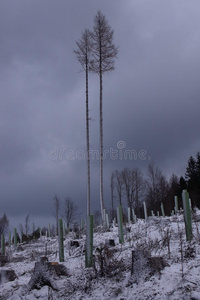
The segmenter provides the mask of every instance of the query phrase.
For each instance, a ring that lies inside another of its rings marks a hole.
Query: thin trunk
[[[119,205],[122,206],[122,200],[121,202],[122,195],[121,197],[121,192],[120,190],[119,197]]]
[[[89,110],[88,93],[88,61],[86,58],[86,135],[87,153],[87,214],[89,217],[90,213],[90,152],[89,154],[90,150],[89,135]]]
[[[102,83],[102,75],[101,66],[100,69],[100,202],[101,208],[102,220],[103,218],[103,211],[105,207],[104,206],[103,188],[103,112],[102,95],[103,86]]]
[[[90,121],[89,114],[89,109],[88,84],[89,80],[88,79],[88,75],[90,70],[90,66],[91,60],[90,62],[91,41],[91,34],[88,30],[84,30],[86,31],[82,34],[82,38],[77,42],[76,43],[79,49],[74,51],[77,57],[79,62],[80,62],[82,67],[85,72],[85,81],[86,91],[85,89],[86,97],[86,146],[86,150],[87,172],[86,170],[87,176],[87,201],[86,205],[87,207],[86,212],[88,217],[90,214],[90,201],[91,203],[90,194],[90,149],[89,128],[89,119]]]
[[[114,175],[112,172],[111,179],[111,203],[112,217],[112,221],[114,218],[114,191],[113,193],[114,189]]]
[[[99,102],[100,108],[100,205],[101,209],[102,219],[104,218],[104,212],[105,206],[104,206],[103,183],[103,157],[104,159],[103,152],[103,109],[102,96],[103,88],[102,77],[104,72],[111,71],[114,69],[114,59],[117,54],[117,49],[112,42],[113,38],[113,32],[110,27],[106,19],[99,10],[94,20],[94,31],[91,35],[92,39],[92,44],[93,60],[91,65],[92,67],[92,71],[98,74],[100,78],[100,104]]]

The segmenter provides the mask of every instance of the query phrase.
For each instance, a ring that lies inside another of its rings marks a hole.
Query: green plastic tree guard
[[[143,202],[144,210],[145,220],[147,220],[147,211],[146,204],[147,203]]]
[[[51,226],[49,222],[48,233],[49,238],[51,235]]]
[[[5,238],[3,233],[1,236],[1,249],[2,255],[5,255]]]
[[[165,217],[165,215],[163,203],[161,203],[161,208],[162,216]]]
[[[189,204],[191,210],[192,208],[191,199],[189,197]]]
[[[9,231],[9,247],[11,247],[11,242],[12,244],[11,240],[12,242],[11,235],[11,231]]]
[[[135,217],[134,219],[135,213],[133,208],[132,210],[132,215],[133,223],[135,223]]]
[[[59,219],[59,260],[60,262],[64,262],[64,243],[63,228],[63,223],[62,219]]]
[[[109,220],[108,213],[106,213],[106,228],[109,229]]]
[[[177,214],[178,210],[178,196],[176,196],[174,197],[175,205],[175,214]]]
[[[134,209],[132,209],[133,223],[135,224],[137,221],[137,217],[135,213]]]
[[[14,243],[15,251],[17,248],[17,230],[18,229],[14,228]]]
[[[84,221],[85,220],[81,219],[80,228],[81,232],[84,228]]]
[[[103,225],[105,229],[107,228],[106,217],[106,211],[104,207],[103,212]]]
[[[191,241],[192,237],[192,228],[191,213],[189,201],[189,192],[188,194],[187,190],[183,190],[182,193],[182,197],[184,213],[185,226],[186,236],[187,241]]]
[[[128,224],[130,224],[131,220],[131,210],[129,206],[128,208]]]
[[[117,214],[118,226],[119,242],[120,244],[124,243],[123,227],[123,222],[122,211],[122,207],[120,206],[118,207],[117,208]]]
[[[85,267],[87,268],[92,267],[93,263],[93,215],[89,215],[88,217],[87,215],[86,232],[86,244],[85,261]]]
[[[135,213],[133,217],[134,223],[137,223],[137,217]]]

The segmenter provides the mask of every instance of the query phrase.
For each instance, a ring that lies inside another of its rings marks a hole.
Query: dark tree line
[[[132,212],[133,208],[137,214],[139,213],[139,209],[144,198],[144,194],[143,194],[145,183],[142,172],[137,168],[131,168],[133,169],[125,168],[121,171],[115,170],[112,175],[113,175],[113,190],[115,191],[119,206],[120,205],[122,205],[122,200],[125,198],[128,207],[130,207]]]
[[[141,170],[137,168],[125,168],[122,170],[116,170],[112,172],[111,179],[111,217],[113,218],[115,207],[121,205],[125,208],[129,207],[134,210],[138,217],[143,217],[143,201],[146,202],[149,216],[152,210],[156,215],[157,211],[161,212],[161,203],[163,203],[166,215],[171,215],[175,205],[173,197],[178,196],[179,208],[182,208],[182,191],[187,188],[192,202],[192,206],[196,206],[200,208],[200,153],[198,152],[196,156],[196,159],[191,156],[188,161],[188,167],[187,165],[185,176],[178,177],[177,175],[173,174],[168,181],[166,177],[159,168],[153,162],[148,165],[147,173],[143,174]]]
[[[193,205],[199,207],[200,209],[200,152],[197,152],[196,157],[196,159],[191,156],[188,161],[188,164],[185,175],[186,187],[188,189],[192,202]]]
[[[117,201],[117,206],[120,205],[131,208],[131,214],[133,208],[135,213],[139,217],[143,217],[143,202],[145,201],[147,205],[149,212],[152,210],[155,212],[160,211],[160,206],[162,202],[166,204],[169,191],[170,191],[170,185],[165,177],[162,173],[160,169],[152,162],[148,167],[147,173],[146,177],[143,173],[139,168],[124,168],[122,171],[116,170],[112,173],[114,179],[113,192]]]
[[[187,164],[185,175],[179,178],[175,175],[172,176],[171,181],[171,196],[174,195],[178,195],[179,202],[181,207],[182,207],[182,190],[187,189],[189,193],[192,204],[192,207],[196,207],[200,208],[200,152],[197,152],[196,157],[197,158],[195,158],[191,156],[190,157]]]

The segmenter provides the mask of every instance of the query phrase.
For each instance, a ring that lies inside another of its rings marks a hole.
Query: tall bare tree
[[[115,186],[117,193],[119,201],[119,205],[122,206],[122,193],[124,189],[124,184],[122,176],[122,172],[121,172],[117,170],[115,170],[114,173],[114,180]]]
[[[165,177],[160,170],[153,161],[148,165],[147,182],[147,192],[146,197],[148,205],[150,209],[156,211],[160,209],[160,205],[161,203],[165,202],[168,192],[169,188],[168,187],[168,183]]]
[[[86,29],[82,35],[81,39],[78,41],[76,43],[78,49],[73,51],[76,54],[77,58],[85,72],[86,84],[86,135],[87,155],[87,214],[89,217],[90,213],[90,150],[89,129],[89,120],[90,120],[89,115],[89,111],[88,90],[88,75],[90,68],[90,64],[91,44],[91,35],[90,31]]]
[[[127,200],[127,204],[131,209],[132,211],[133,205],[133,174],[132,170],[128,168],[124,168],[121,173],[122,180],[123,182],[125,195]]]
[[[95,210],[93,216],[94,214],[94,226],[97,226],[101,224],[102,217],[101,216],[101,212],[99,210]]]
[[[143,179],[143,174],[139,168],[133,168],[132,173],[133,173],[132,177],[133,181],[133,186],[134,186],[133,190],[133,194],[134,204],[135,213],[139,216],[139,210],[141,206],[143,199],[144,201],[145,193],[145,183],[146,185],[144,178]]]
[[[113,36],[114,32],[103,14],[102,14],[100,9],[94,19],[93,33],[91,33],[92,39],[92,48],[93,58],[91,66],[92,66],[92,71],[99,75],[100,83],[100,108],[99,106],[100,112],[100,200],[102,219],[103,217],[104,204],[103,189],[103,97],[102,93],[103,89],[103,83],[102,78],[104,73],[110,71],[114,70],[114,59],[116,58],[118,51],[113,42]]]
[[[144,200],[145,182],[143,178],[143,175],[140,169],[136,168],[128,169],[130,168],[125,168],[120,172],[116,171],[117,176],[115,177],[118,178],[116,187],[120,196],[121,196],[122,190],[123,189],[125,195],[127,200],[127,204],[131,209],[131,215],[132,213],[132,208],[134,208],[137,215],[139,215],[139,211],[141,206],[141,202]]]
[[[68,197],[64,200],[64,217],[66,222],[67,228],[69,228],[73,221],[77,213],[77,207],[71,199],[72,198]]]

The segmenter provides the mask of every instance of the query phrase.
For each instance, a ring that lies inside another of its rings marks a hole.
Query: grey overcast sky
[[[195,156],[200,147],[200,0],[37,0],[0,0],[0,192],[0,217],[5,212],[12,221],[24,223],[25,216],[29,213],[32,221],[42,220],[45,225],[53,210],[53,198],[56,193],[62,200],[69,195],[84,215],[86,202],[85,119],[85,77],[73,52],[76,47],[75,43],[86,28],[92,29],[95,16],[99,8],[114,30],[114,42],[120,48],[114,71],[104,75],[103,80],[104,140],[105,159],[104,164],[104,185],[106,206],[110,207],[110,175],[113,170],[136,166],[142,169],[145,175],[148,164],[152,159],[168,179],[173,173],[184,176],[189,156]],[[98,151],[99,147],[99,79],[97,75],[89,74],[89,90],[90,111],[91,149]],[[92,183],[92,209],[99,209],[99,162],[97,158],[91,162]],[[126,156],[127,150],[131,150],[132,157]]]

